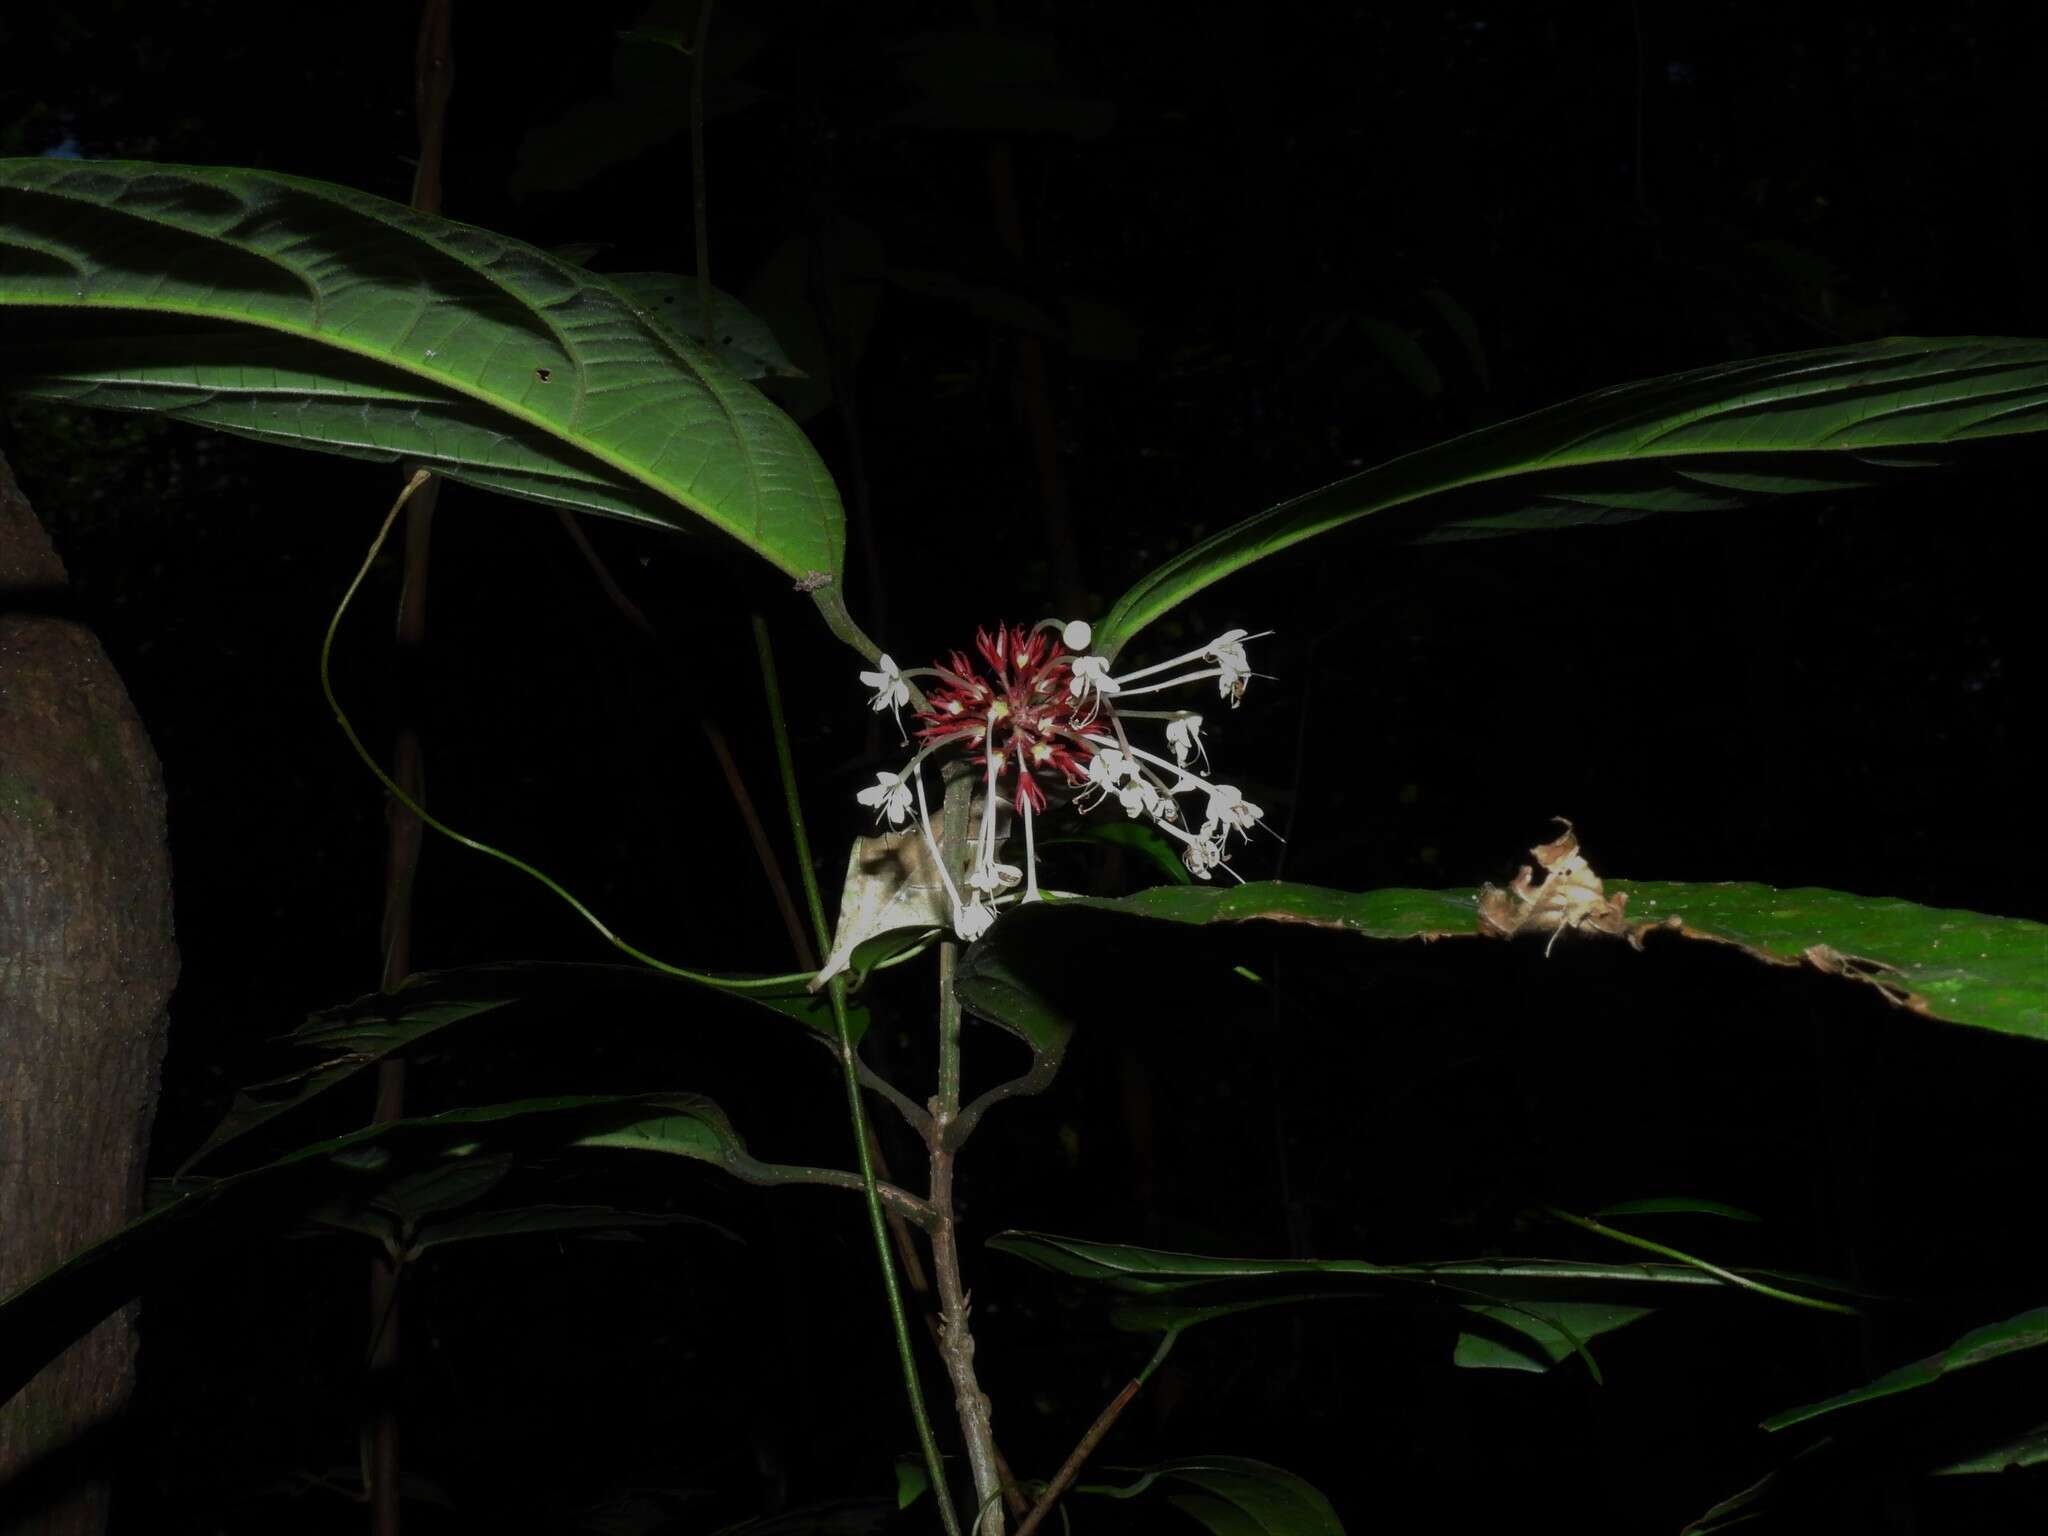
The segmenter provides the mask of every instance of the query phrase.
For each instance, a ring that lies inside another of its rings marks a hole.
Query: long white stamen
[[[1191,781],[1205,792],[1213,792],[1216,786],[1170,761],[1125,742],[1119,743],[1100,736],[1092,736],[1088,739],[1100,746],[1117,746],[1128,755],[1152,764],[1173,774],[1177,782],[1181,780]]]
[[[995,829],[997,794],[998,755],[994,749],[993,734],[998,715],[992,708],[987,718],[987,735],[984,742],[987,772],[986,778],[984,815],[977,846],[977,874],[989,870],[995,863]]]
[[[948,872],[932,829],[921,773],[915,773],[913,778],[916,788],[920,817],[920,824],[926,845],[941,879],[950,904],[953,922],[957,930],[961,919],[962,902]]]
[[[1160,663],[1116,676],[1114,680],[1120,685],[1164,671],[1187,662],[1202,659],[1209,648],[1205,646]]]
[[[1167,661],[1117,676],[1114,680],[1122,684],[1163,671],[1192,660],[1208,658],[1213,660],[1213,654],[1221,645],[1228,644],[1239,649],[1252,641],[1268,637],[1276,632],[1266,631],[1253,634],[1232,631],[1201,647]]]
[[[1137,688],[1126,688],[1118,695],[1119,699],[1138,696],[1181,686],[1187,683],[1223,676],[1222,668],[1218,667],[1194,672],[1164,681]]]
[[[1027,903],[1041,900],[1036,874],[1034,823],[1030,796],[1023,793],[1021,784],[1015,800],[1022,812],[1026,857],[1026,889],[1021,901]]]

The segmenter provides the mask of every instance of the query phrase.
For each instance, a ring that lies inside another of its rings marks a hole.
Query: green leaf
[[[489,405],[434,393],[363,360],[335,356],[318,343],[250,331],[227,331],[178,316],[48,312],[26,314],[6,354],[0,389],[11,395],[94,408],[155,413],[192,425],[279,446],[304,447],[379,463],[402,458],[467,484],[547,505],[668,527],[681,526],[669,501],[540,436],[507,433]]]
[[[1944,1476],[2002,1473],[2010,1470],[2048,1463],[2048,1423],[2042,1423],[2011,1439],[1986,1450],[1970,1454],[1955,1461],[1935,1468],[1929,1475]]]
[[[574,963],[526,962],[477,966],[413,974],[393,993],[373,993],[314,1015],[278,1043],[320,1054],[316,1063],[239,1090],[222,1122],[180,1168],[181,1175],[215,1156],[223,1147],[304,1106],[392,1054],[412,1048],[445,1028],[517,1003],[597,1008],[614,1017],[640,1011],[648,1028],[680,1018],[725,1017],[723,1006],[699,984],[641,967]],[[714,994],[743,1000],[794,1020],[836,1042],[837,1036],[827,1000],[806,994],[799,979],[783,994],[755,991]],[[872,1018],[865,1007],[849,1005],[849,1025],[857,1043]]]
[[[1931,1385],[1956,1372],[1979,1366],[1991,1360],[2048,1345],[2048,1308],[2037,1308],[1999,1323],[1973,1330],[1942,1351],[1889,1372],[1861,1386],[1816,1403],[1786,1410],[1763,1421],[1762,1427],[1771,1433],[1846,1409]]]
[[[1658,1197],[1617,1202],[1593,1212],[1596,1217],[1648,1214],[1700,1214],[1753,1223],[1760,1222],[1762,1218],[1746,1210],[1720,1202],[1682,1197]]]
[[[1304,1479],[1272,1465],[1244,1458],[1211,1456],[1184,1459],[1141,1470],[1142,1474],[1129,1485],[1077,1485],[1073,1493],[1125,1500],[1156,1492],[1215,1536],[1343,1536],[1344,1528],[1327,1499]]]
[[[201,1146],[178,1168],[181,1177],[227,1145],[308,1102],[391,1054],[448,1026],[507,1005],[511,998],[434,1001],[400,994],[373,994],[345,1007],[318,1012],[286,1041],[333,1054],[311,1066],[238,1089],[225,1117]]]
[[[1012,1230],[990,1238],[989,1246],[1045,1268],[1140,1298],[1114,1306],[1108,1320],[1119,1330],[1177,1335],[1201,1324],[1269,1307],[1331,1301],[1374,1302],[1438,1313],[1456,1328],[1453,1362],[1459,1366],[1544,1371],[1569,1355],[1579,1355],[1596,1381],[1601,1377],[1585,1341],[1628,1325],[1668,1302],[1734,1287],[1695,1268],[1661,1264],[1611,1265],[1537,1259],[1478,1259],[1386,1265],[1361,1260],[1217,1258]]]
[[[420,1169],[397,1176],[367,1200],[368,1205],[393,1214],[409,1227],[436,1215],[471,1205],[491,1192],[510,1174],[517,1160],[509,1154],[484,1154],[465,1152],[459,1148]]]
[[[1876,989],[1892,1004],[1927,1017],[2048,1041],[2048,924],[1814,888],[1778,889],[1751,883],[1679,884],[1608,880],[1608,895],[1628,894],[1630,918],[1659,920],[1675,935],[1738,945],[1756,958],[1778,965],[1803,965]]]
[[[991,1236],[988,1246],[1045,1268],[1129,1294],[1150,1296],[1185,1295],[1197,1306],[1209,1292],[1197,1289],[1235,1281],[1239,1295],[1292,1295],[1304,1279],[1319,1296],[1331,1294],[1331,1278],[1418,1285],[1445,1293],[1446,1304],[1461,1305],[1477,1296],[1484,1300],[1582,1299],[1597,1293],[1655,1299],[1670,1291],[1729,1289],[1724,1282],[1689,1266],[1656,1264],[1615,1265],[1533,1259],[1479,1259],[1387,1265],[1352,1259],[1254,1259],[1205,1256],[1015,1230]]]
[[[477,1145],[616,1145],[638,1125],[653,1124],[662,1149],[709,1161],[742,1178],[779,1183],[810,1172],[754,1163],[716,1105],[695,1095],[554,1096],[465,1109],[377,1125],[302,1147],[261,1167],[213,1181],[181,1180],[171,1198],[0,1302],[0,1401],[5,1401],[71,1342],[129,1300],[153,1277],[215,1255],[228,1243],[272,1232],[338,1199],[359,1203],[413,1166],[432,1168],[440,1159],[468,1157]],[[693,1139],[674,1128],[685,1121],[699,1127]],[[857,1188],[857,1175],[840,1175]]]
[[[927,926],[912,926],[885,930],[856,944],[850,954],[848,973],[853,986],[860,987],[874,970],[911,958],[948,930]]]
[[[804,372],[792,363],[767,323],[739,300],[714,286],[712,290],[712,334],[707,342],[720,359],[740,377],[749,380],[768,376],[802,378]],[[706,343],[701,295],[694,277],[667,273],[606,274],[606,281],[653,317],[695,343]]]
[[[614,1233],[687,1225],[706,1228],[737,1242],[738,1238],[728,1230],[702,1218],[682,1213],[649,1213],[586,1205],[540,1205],[475,1212],[425,1223],[413,1238],[409,1258],[452,1243],[517,1236]]]
[[[1452,1360],[1459,1367],[1508,1369],[1541,1373],[1575,1354],[1582,1354],[1591,1369],[1591,1356],[1583,1354],[1586,1342],[1648,1316],[1653,1309],[1608,1303],[1548,1302],[1537,1308],[1474,1304],[1464,1309],[1491,1325],[1484,1331],[1460,1331]]]
[[[908,1508],[928,1492],[930,1484],[929,1472],[920,1457],[899,1457],[894,1464],[896,1485],[896,1503],[899,1510]]]
[[[1133,585],[1095,628],[1096,652],[1112,659],[1143,629],[1193,594],[1259,560],[1367,516],[1382,515],[1388,538],[1417,541],[1493,535],[1626,520],[1666,511],[1727,509],[1774,496],[1860,487],[1953,454],[1961,446],[2048,429],[2048,343],[1995,338],[1901,339],[1719,365],[1609,389],[1423,449],[1269,509],[1193,544]]]
[[[1145,860],[1175,884],[1191,884],[1194,878],[1187,869],[1173,842],[1151,825],[1142,821],[1097,819],[1084,824],[1070,835],[1038,838],[1039,848],[1062,846],[1112,847],[1129,850]]]
[[[1694,1536],[1702,1536],[1767,1516],[1782,1515],[1787,1529],[1832,1528],[1823,1507],[1845,1491],[1927,1476],[1979,1475],[2048,1463],[2048,1425],[2039,1422],[2045,1360],[2034,1352],[2048,1341],[2048,1308],[2040,1308],[1965,1334],[1946,1349],[1825,1400],[1785,1411],[1764,1421],[1762,1428],[1773,1432],[1825,1419],[1825,1432],[1788,1461],[1684,1528]]]
[[[988,948],[986,938],[967,949],[955,973],[954,992],[966,1011],[1007,1031],[1032,1052],[1029,1071],[992,1089],[965,1106],[954,1124],[953,1136],[964,1139],[988,1108],[1006,1097],[1034,1095],[1047,1089],[1058,1074],[1074,1029],[1063,1008],[1042,994],[1029,967],[1011,966],[1005,954]]]
[[[1627,896],[1634,937],[1650,946],[1687,940],[1732,944],[1770,965],[1805,966],[1876,990],[1890,1004],[1926,1017],[2048,1041],[2048,924],[1815,889],[1781,890],[1751,883],[1683,884],[1608,880],[1608,897]],[[1115,921],[1211,925],[1269,922],[1318,928],[1375,941],[1479,939],[1477,897],[1469,890],[1344,891],[1266,880],[1235,886],[1159,887],[1122,898],[1058,898],[1009,912],[964,958],[956,985],[963,1002],[981,1016],[1015,1030],[1073,1027],[1066,1000],[1034,980],[1085,924]],[[1583,929],[1569,937],[1576,943],[1617,942]]]
[[[824,465],[796,425],[699,345],[615,284],[524,244],[342,187],[253,170],[38,159],[0,161],[0,304],[21,319],[54,313],[62,318],[28,325],[24,357],[0,388],[116,408],[159,410],[255,436],[361,457],[416,460],[455,478],[536,500],[681,528],[700,517],[795,578],[841,571],[844,513]]]

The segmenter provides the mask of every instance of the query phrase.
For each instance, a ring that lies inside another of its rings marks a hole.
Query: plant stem
[[[423,838],[423,826],[406,801],[423,796],[424,775],[421,742],[414,711],[426,638],[432,519],[440,482],[429,478],[411,492],[406,517],[405,553],[397,633],[399,725],[393,750],[391,775],[408,793],[388,806],[380,988],[394,992],[412,970],[411,938],[414,885]],[[371,1260],[368,1283],[370,1410],[365,1429],[364,1482],[375,1536],[397,1536],[403,1519],[399,1405],[402,1362],[400,1320],[403,1262],[381,1252]],[[426,214],[440,212],[447,106],[452,88],[452,0],[423,0],[416,41],[415,86],[419,154],[410,204]],[[405,1117],[406,1064],[404,1055],[394,1053],[379,1063],[373,1123],[390,1123]]]
[[[1861,1316],[1860,1310],[1855,1307],[1783,1290],[1713,1264],[1703,1259],[1649,1239],[1615,1229],[1594,1220],[1548,1206],[1541,1208],[1546,1215],[1584,1230],[1691,1266],[1735,1286],[1773,1299],[1808,1308],[1848,1316]]]
[[[1081,1438],[1017,1529],[1015,1536],[1032,1536],[1060,1498],[1073,1482],[1122,1412],[1134,1398],[1177,1340],[1179,1330],[1168,1330],[1147,1365],[1120,1390]]]
[[[710,715],[700,715],[697,724],[718,763],[792,943],[798,965],[814,974],[819,965],[788,885],[749,792],[718,724]],[[576,513],[558,508],[558,522],[585,561],[599,587],[632,628],[653,647],[657,658],[679,678],[678,662],[644,612],[621,587],[602,556],[581,527]]]
[[[655,970],[727,992],[777,991],[809,979],[811,971],[774,976],[735,978],[693,971],[661,960],[623,940],[586,905],[553,878],[517,857],[459,832],[427,812],[417,799],[397,783],[363,744],[334,691],[331,672],[332,653],[339,628],[357,591],[369,574],[392,526],[410,498],[435,477],[420,469],[399,494],[376,535],[361,567],[344,591],[323,638],[318,665],[322,693],[352,751],[384,789],[426,827],[475,852],[497,860],[533,878],[564,901],[615,948]]]
[[[939,1345],[953,1388],[975,1488],[979,1530],[1002,1536],[1005,1518],[998,1503],[1004,1488],[994,1445],[989,1401],[979,1388],[973,1363],[975,1347],[969,1324],[969,1299],[962,1283],[953,1195],[956,1148],[948,1144],[948,1133],[960,1110],[961,1008],[953,985],[961,946],[950,937],[940,945],[938,1017],[939,1027],[938,1091],[932,1102],[929,1205],[934,1218],[931,1234],[934,1267],[941,1303]],[[975,776],[962,772],[948,780],[942,812],[941,856],[953,860],[967,843]]]
[[[947,1536],[960,1536],[958,1517],[947,1492],[944,1469],[918,1377],[905,1310],[881,1202],[846,1007],[846,982],[843,974],[832,979],[828,991],[838,1035],[838,1048],[874,1246],[881,1271],[907,1397],[935,1498]],[[790,819],[798,867],[821,953],[830,950],[829,926],[810,851],[769,632],[761,616],[755,614],[752,625],[781,778]]]
[[[691,61],[690,130],[695,252],[704,341],[707,351],[717,354],[712,291],[709,269],[709,248],[707,214],[706,161],[704,141],[704,104],[705,61],[714,0],[701,0]]]

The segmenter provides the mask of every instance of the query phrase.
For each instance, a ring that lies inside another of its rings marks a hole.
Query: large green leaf
[[[1890,1003],[1927,1017],[2048,1041],[2048,924],[1814,888],[1778,889],[1754,883],[1662,883],[1608,880],[1608,893],[1629,895],[1628,916],[1665,925],[1655,931],[1735,945],[1771,964],[1808,967],[1876,988]]]
[[[1935,1384],[1954,1374],[2002,1357],[2048,1346],[2048,1308],[2039,1308],[1969,1332],[1942,1351],[1883,1374],[1869,1382],[1825,1400],[1780,1412],[1763,1421],[1764,1430],[1776,1431]]]
[[[1731,944],[1772,965],[1809,967],[1875,989],[1894,1006],[1932,1018],[2038,1039],[2048,1039],[2048,924],[1815,889],[1782,890],[1750,883],[1683,884],[1608,880],[1607,895],[1628,895],[1627,918],[1639,920],[1630,935],[1649,946],[1687,940]],[[1470,891],[1385,890],[1349,892],[1283,882],[1251,882],[1241,886],[1164,886],[1121,898],[1060,898],[1012,911],[967,953],[956,985],[968,1008],[1009,1028],[1046,1031],[1070,1019],[1066,1004],[1033,980],[1050,954],[1070,944],[1083,924],[1116,921],[1200,925],[1266,922],[1310,926],[1379,941],[1478,939],[1478,898]],[[1586,930],[1566,936],[1573,943],[1618,942]]]
[[[1673,1289],[1727,1289],[1725,1282],[1690,1266],[1649,1263],[1616,1265],[1519,1258],[1442,1261],[1389,1265],[1350,1259],[1258,1259],[1196,1255],[1033,1232],[1006,1231],[989,1238],[989,1246],[1042,1267],[1129,1294],[1158,1297],[1170,1295],[1199,1302],[1201,1288],[1237,1284],[1272,1295],[1297,1295],[1306,1281],[1320,1295],[1330,1294],[1330,1281],[1398,1282],[1439,1289],[1448,1303],[1461,1304],[1479,1297],[1514,1300],[1577,1299],[1591,1295],[1659,1299]],[[1127,1319],[1151,1315],[1131,1312]]]
[[[796,578],[840,573],[844,515],[830,477],[800,428],[699,344],[650,310],[644,279],[625,288],[522,243],[337,186],[250,170],[33,159],[0,161],[0,304],[12,312],[0,388],[82,404],[163,411],[228,431],[363,457],[415,460],[455,478],[541,501],[679,528],[700,517]]]
[[[1215,1536],[1343,1536],[1344,1528],[1327,1498],[1303,1479],[1278,1467],[1246,1458],[1207,1456],[1178,1460],[1142,1470],[1135,1481],[1122,1485],[1077,1485],[1074,1493],[1125,1500],[1155,1493]]]
[[[1269,1307],[1331,1301],[1378,1302],[1440,1314],[1456,1335],[1452,1361],[1462,1367],[1543,1371],[1572,1354],[1580,1357],[1597,1381],[1600,1373],[1585,1343],[1647,1316],[1657,1306],[1734,1286],[1700,1269],[1671,1263],[1605,1264],[1526,1258],[1479,1259],[1399,1264],[1337,1259],[1238,1259],[1173,1252],[1031,1232],[1008,1231],[989,1239],[989,1246],[1047,1269],[1105,1287],[1130,1299],[1112,1308],[1108,1321],[1121,1330],[1168,1335],[1167,1344],[1193,1326]]]
[[[387,1187],[410,1168],[426,1171],[457,1165],[494,1147],[524,1145],[536,1137],[551,1146],[592,1144],[639,1121],[696,1118],[704,1130],[696,1154],[746,1178],[751,1160],[714,1104],[690,1094],[627,1096],[557,1096],[465,1109],[378,1125],[302,1147],[261,1167],[216,1180],[181,1180],[169,1199],[0,1302],[0,1402],[10,1397],[47,1362],[158,1275],[194,1262],[235,1241],[274,1231],[339,1199],[362,1198]]]
[[[701,290],[693,276],[654,272],[605,274],[611,285],[664,323],[697,343],[709,342],[713,351],[739,377],[750,380],[770,376],[802,378],[804,372],[793,364],[766,322],[733,296],[715,287],[711,291],[710,335],[706,335]]]
[[[716,1103],[694,1094],[552,1096],[463,1109],[377,1125],[299,1148],[267,1164],[219,1179],[180,1179],[164,1202],[0,1302],[0,1403],[10,1397],[51,1359],[155,1277],[202,1259],[232,1243],[271,1233],[307,1217],[361,1209],[397,1188],[425,1216],[496,1180],[498,1154],[574,1147],[657,1152],[709,1164],[753,1184],[821,1184],[858,1191],[862,1178],[849,1171],[766,1163],[754,1158]],[[489,1178],[470,1181],[462,1169],[469,1160],[482,1160]],[[380,1238],[386,1230],[376,1222],[340,1223]],[[884,1197],[916,1213],[918,1203],[887,1188]]]
[[[518,1003],[573,1007],[584,1019],[573,1038],[587,1036],[589,1015],[596,1009],[626,1027],[655,1028],[682,1019],[726,1018],[726,1006],[698,984],[643,967],[576,963],[520,962],[414,973],[394,992],[368,994],[349,1003],[319,1011],[277,1043],[288,1049],[313,1053],[315,1059],[280,1076],[239,1088],[223,1121],[178,1170],[185,1174],[232,1143],[313,1101],[396,1052],[407,1050],[450,1026]],[[828,1002],[793,982],[785,995],[758,991],[721,993],[794,1019],[831,1040],[838,1038]],[[848,1025],[857,1043],[871,1019],[865,1006],[849,1004]]]
[[[1959,446],[2048,429],[2048,341],[1905,338],[1720,365],[1605,390],[1424,449],[1291,500],[1200,540],[1137,582],[1096,627],[1096,650],[1111,659],[1140,631],[1185,599],[1247,565],[1366,516],[1383,515],[1388,536],[1411,541],[1471,537],[1616,521],[1667,511],[1724,509],[1779,495],[1847,490],[1945,457]]]
[[[2048,1344],[2048,1307],[1969,1331],[1942,1350],[1821,1401],[1786,1410],[1763,1421],[1763,1429],[1774,1432],[1810,1424],[1827,1432],[1788,1461],[1684,1527],[1689,1536],[1743,1527],[1802,1531],[1833,1527],[1830,1508],[1845,1491],[1930,1476],[1962,1476],[2003,1473],[2048,1462],[2048,1425],[2040,1420],[2048,1376],[2041,1349]]]
[[[511,1237],[582,1235],[629,1237],[640,1231],[689,1225],[706,1228],[732,1239],[734,1233],[691,1214],[638,1212],[600,1206],[548,1205],[487,1209],[411,1222],[373,1206],[339,1202],[311,1213],[311,1220],[319,1227],[361,1234],[381,1243],[398,1262],[411,1262],[428,1251],[457,1243]]]

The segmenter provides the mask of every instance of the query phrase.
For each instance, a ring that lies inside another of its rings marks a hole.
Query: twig
[[[1014,1536],[1032,1536],[1061,1496],[1066,1492],[1122,1412],[1133,1399],[1172,1347],[1178,1336],[1178,1330],[1168,1330],[1148,1364],[1118,1392],[1077,1443],[1017,1530]]]
[[[937,1218],[931,1235],[934,1268],[941,1302],[939,1345],[952,1385],[981,1517],[977,1524],[991,1536],[1003,1536],[1003,1513],[995,1507],[1004,1486],[994,1449],[990,1402],[979,1387],[973,1362],[975,1344],[969,1323],[970,1303],[962,1282],[954,1198],[955,1149],[949,1144],[949,1132],[960,1107],[962,1011],[954,987],[960,945],[950,937],[941,943],[939,973],[939,1089],[932,1102],[933,1130],[930,1145],[930,1204]],[[948,858],[965,845],[975,780],[971,774],[959,774],[948,781],[942,814],[942,849]]]
[[[409,794],[394,799],[387,811],[386,870],[380,934],[382,946],[381,989],[394,990],[411,970],[412,903],[424,828],[407,803],[423,794],[422,749],[410,702],[425,643],[431,526],[440,481],[429,478],[409,499],[397,637],[397,688],[401,715],[392,757],[392,776]],[[368,1305],[372,1337],[368,1366],[373,1396],[365,1432],[364,1482],[375,1536],[396,1536],[401,1524],[402,1480],[397,1378],[402,1365],[399,1319],[402,1261],[380,1252],[371,1259]],[[416,42],[415,88],[419,151],[411,200],[413,208],[430,214],[440,211],[447,107],[452,88],[452,0],[424,0]],[[394,1053],[379,1063],[373,1123],[388,1123],[405,1117],[406,1061]]]
[[[923,1396],[883,1210],[846,1007],[846,982],[843,974],[832,978],[828,990],[839,1040],[839,1053],[873,1240],[882,1275],[908,1402],[918,1435],[934,1497],[948,1536],[960,1536],[958,1516],[947,1493],[943,1463]],[[821,950],[829,948],[829,927],[812,860],[769,633],[765,621],[756,613],[752,625],[800,876]],[[938,1231],[951,1224],[935,1200],[929,1201]]]
[[[903,1092],[872,1069],[856,1055],[856,1070],[861,1083],[890,1103],[921,1138],[929,1139],[932,1123],[932,1119],[927,1109],[918,1105]]]

